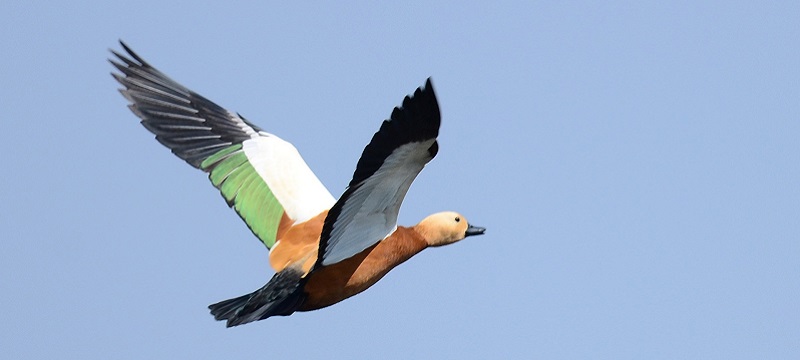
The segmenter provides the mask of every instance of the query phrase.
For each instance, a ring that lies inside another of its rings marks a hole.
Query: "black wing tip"
[[[149,67],[149,64],[145,61],[136,53],[121,39],[118,39],[119,43],[128,55],[129,56],[139,63],[139,65],[143,66],[144,67]],[[110,51],[115,54],[118,57],[122,59],[124,56],[120,54],[113,50]]]
[[[389,122],[404,122],[409,123],[409,126],[415,128],[417,134],[415,140],[419,140],[435,138],[438,136],[441,118],[440,109],[433,85],[430,76],[426,81],[424,86],[418,87],[413,94],[405,96],[401,106],[395,107]]]
[[[433,88],[432,81],[432,77],[429,76],[426,80],[424,85],[423,86],[425,90],[431,90],[432,92]]]
[[[407,95],[403,102],[405,106],[405,99],[412,100],[418,98],[424,98],[430,101],[437,102],[437,109],[438,107],[438,103],[435,92],[432,82],[432,77],[428,77],[425,82],[425,84],[419,87],[415,90],[413,94]]]
[[[119,43],[124,51],[124,55],[122,52],[109,48],[109,51],[117,58],[115,59],[111,58],[107,60],[119,70],[127,74],[125,70],[127,68],[137,68],[150,70],[154,70],[154,68],[140,56],[129,47],[123,40],[119,39]]]
[[[385,159],[398,147],[411,142],[419,142],[437,138],[441,121],[441,117],[437,98],[430,78],[428,78],[424,86],[417,88],[412,95],[405,96],[401,106],[395,107],[389,119],[384,121],[369,143],[365,148],[357,165],[356,170],[349,186],[353,186],[370,176],[380,167]],[[439,145],[431,145],[429,152],[432,157],[436,155]]]

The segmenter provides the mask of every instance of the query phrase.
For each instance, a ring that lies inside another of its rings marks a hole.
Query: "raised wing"
[[[125,87],[119,91],[130,101],[129,108],[140,118],[143,126],[155,135],[158,141],[192,166],[207,172],[213,185],[219,189],[229,206],[233,208],[253,232],[270,249],[291,224],[307,220],[330,208],[336,201],[309,168],[292,144],[263,131],[240,116],[225,109],[174,81],[147,63],[121,42],[129,57],[112,51],[119,61],[109,60],[122,74],[112,73],[115,79]]]
[[[385,120],[363,152],[348,188],[330,211],[323,226],[317,263],[325,266],[347,259],[391,235],[396,230],[399,208],[411,184],[422,169],[438,152],[437,138],[440,124],[440,113],[438,103],[429,78],[424,87],[418,88],[412,96],[406,96],[401,106],[394,109],[389,120]]]

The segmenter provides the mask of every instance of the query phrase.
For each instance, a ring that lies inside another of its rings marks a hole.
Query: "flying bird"
[[[470,225],[462,215],[448,211],[430,215],[412,227],[397,226],[398,211],[411,183],[438,151],[437,137],[440,125],[440,110],[430,78],[403,101],[382,124],[362,153],[350,183],[339,199],[335,199],[310,169],[293,145],[251,123],[242,116],[226,109],[174,81],[149,64],[120,41],[122,47],[127,55],[111,50],[116,59],[109,60],[119,72],[111,74],[124,87],[119,91],[130,102],[129,107],[159,142],[190,165],[207,173],[211,182],[254,234],[270,250],[269,261],[276,274],[262,287],[249,294],[212,304],[208,307],[216,320],[226,320],[229,327],[277,316],[286,316],[298,311],[309,311],[327,307],[366,290],[395,267],[426,248],[452,244],[469,236],[483,234],[486,229]]]

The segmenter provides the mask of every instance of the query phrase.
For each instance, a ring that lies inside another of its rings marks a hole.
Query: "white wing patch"
[[[350,193],[334,223],[323,257],[322,265],[329,265],[346,259],[360,252],[391,235],[396,230],[399,209],[410,186],[425,164],[432,159],[428,150],[436,140],[430,140],[405,144],[395,149],[390,156],[385,159],[382,165],[373,175],[354,187],[354,191]]]
[[[262,131],[257,134],[261,136],[243,142],[243,149],[250,163],[267,185],[290,218],[297,222],[302,222],[310,219],[333,206],[335,199],[310,169],[294,146],[274,135]]]
[[[244,133],[252,138],[256,138],[260,135],[237,114],[229,112],[228,110],[228,114],[232,122],[234,122],[236,126],[240,128]]]

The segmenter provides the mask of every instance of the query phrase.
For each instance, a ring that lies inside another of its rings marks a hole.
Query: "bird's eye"
[[[455,221],[458,222],[460,222],[461,221],[460,217],[455,217]]]

